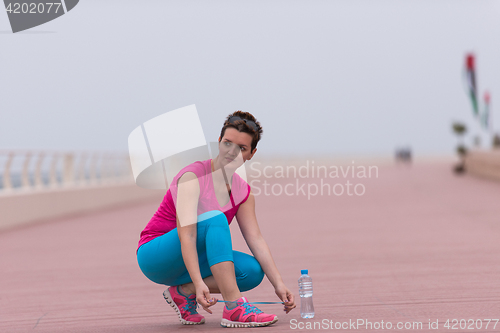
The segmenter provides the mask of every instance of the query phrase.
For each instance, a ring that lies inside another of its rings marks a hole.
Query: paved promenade
[[[299,304],[297,282],[301,269],[308,269],[314,281],[314,302],[317,316],[312,320],[301,320],[298,307],[286,316],[279,305],[261,305],[262,310],[278,314],[279,321],[270,327],[252,329],[256,331],[290,331],[309,322],[336,323],[363,320],[376,325],[392,323],[394,332],[398,322],[420,322],[424,326],[407,331],[436,332],[500,332],[500,324],[491,323],[475,319],[500,319],[500,183],[467,176],[454,176],[449,162],[379,167],[378,178],[354,179],[353,183],[362,183],[367,191],[363,196],[333,195],[314,196],[309,201],[305,195],[257,196],[257,215],[261,228],[286,283],[295,293]],[[81,216],[57,220],[0,233],[0,332],[124,332],[221,331],[222,303],[215,305],[213,316],[200,309],[208,323],[198,326],[182,326],[162,297],[163,287],[152,282],[142,275],[134,256],[139,234],[160,203],[154,202]],[[244,294],[251,300],[278,301],[269,282],[266,278],[259,287]],[[249,252],[235,223],[232,227],[234,249]],[[465,329],[451,330],[444,327],[447,319],[470,320]],[[285,185],[296,180],[270,179],[269,183]],[[348,331],[371,332],[376,330],[362,325]],[[429,330],[429,321],[439,324],[439,329]],[[300,179],[301,182],[319,183],[319,179]],[[327,179],[331,183],[345,183],[345,179]]]

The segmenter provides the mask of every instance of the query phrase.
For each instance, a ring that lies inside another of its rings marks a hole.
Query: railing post
[[[49,186],[52,187],[57,187],[58,184],[57,179],[57,169],[56,171],[58,159],[58,155],[57,153],[53,153],[52,157],[52,161],[49,174]]]
[[[9,152],[7,160],[5,165],[5,169],[3,179],[3,190],[8,191],[12,190],[12,189],[11,168],[12,164],[15,154],[12,150],[11,152]]]
[[[74,155],[71,153],[66,153],[64,154],[63,167],[63,184],[66,185],[72,185],[74,181]]]
[[[34,182],[35,182],[35,187],[41,189],[43,186],[42,172],[41,169],[42,165],[45,155],[42,151],[41,153],[39,153],[37,162],[36,166]]]
[[[32,187],[31,186],[29,179],[29,161],[30,163],[32,153],[31,152],[27,152],[25,156],[25,160],[24,160],[22,173],[21,180],[22,188],[26,188],[25,189]]]
[[[116,180],[115,174],[116,170],[116,165],[114,157],[115,157],[114,154],[110,153],[108,153],[107,156],[107,177],[109,182],[115,182]]]
[[[90,184],[93,184],[92,185],[97,183],[97,167],[98,153],[94,153],[90,161],[90,174],[89,176]]]
[[[130,157],[126,155],[123,157],[124,171],[124,177],[126,181],[134,181],[134,178],[131,165]]]
[[[87,159],[87,155],[86,153],[82,153],[80,156],[79,166],[78,171],[78,177],[77,175],[78,182],[81,186],[82,185],[85,183],[85,167]]]
[[[107,153],[103,153],[101,156],[100,167],[100,178],[101,184],[106,183],[108,180],[108,155]]]

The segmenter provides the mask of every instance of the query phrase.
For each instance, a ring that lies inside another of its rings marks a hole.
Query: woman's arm
[[[251,192],[248,198],[238,209],[236,216],[240,229],[245,240],[253,255],[258,261],[269,280],[275,289],[276,293],[285,303],[285,310],[287,314],[291,309],[295,308],[294,296],[286,287],[273,259],[269,248],[261,233],[257,220],[255,212],[255,198]]]
[[[208,308],[211,304],[206,301],[210,299],[209,290],[201,276],[196,245],[197,241],[197,209],[200,192],[199,182],[196,175],[192,172],[186,172],[178,179],[178,186],[176,206],[177,222],[177,229],[181,245],[181,250],[183,259],[192,281],[196,289],[197,300],[207,312],[212,313]]]

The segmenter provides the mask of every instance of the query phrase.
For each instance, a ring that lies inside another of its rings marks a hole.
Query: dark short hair
[[[221,140],[224,136],[225,132],[227,128],[234,128],[241,132],[247,133],[252,136],[251,152],[256,148],[257,144],[261,138],[263,132],[262,127],[256,119],[251,113],[239,110],[228,115],[226,119],[222,128],[220,136]],[[250,126],[243,120],[237,120],[230,123],[229,118],[235,116],[237,116],[243,119],[250,120],[254,122],[257,126],[257,130],[255,130]]]

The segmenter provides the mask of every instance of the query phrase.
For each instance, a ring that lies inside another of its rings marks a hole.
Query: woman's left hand
[[[275,292],[278,297],[284,302],[284,310],[287,314],[293,309],[296,307],[294,296],[290,291],[284,284],[280,284],[275,288]]]

